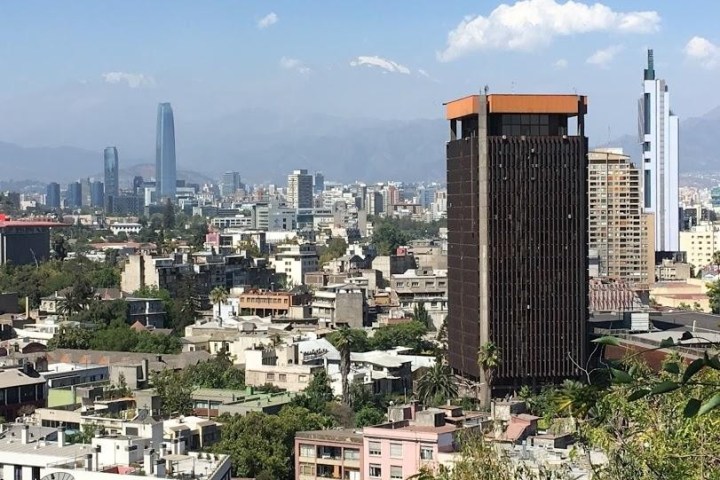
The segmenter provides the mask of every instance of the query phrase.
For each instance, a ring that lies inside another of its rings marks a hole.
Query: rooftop
[[[296,439],[316,440],[337,442],[350,443],[356,443],[362,446],[363,440],[363,434],[360,432],[348,429],[336,429],[332,430],[321,430],[297,432],[295,436]]]
[[[491,94],[487,96],[488,106],[488,113],[518,113],[559,114],[576,115],[584,112],[579,112],[579,103],[587,104],[587,97],[578,95],[534,94]],[[471,95],[444,103],[446,107],[446,119],[450,120],[478,114],[480,110],[480,95]]]

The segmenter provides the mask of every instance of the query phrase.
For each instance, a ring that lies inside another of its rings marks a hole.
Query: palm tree
[[[348,379],[350,373],[351,353],[352,348],[355,342],[355,338],[351,329],[346,326],[342,326],[338,331],[335,340],[335,345],[340,354],[340,367],[342,390],[342,403],[345,405],[350,406],[351,401],[350,392],[350,387]]]
[[[218,317],[221,317],[221,304],[225,303],[228,297],[228,293],[226,289],[222,287],[215,287],[210,293],[210,298],[212,303],[218,305]]]
[[[491,395],[491,387],[495,371],[500,364],[500,352],[496,345],[492,342],[487,342],[480,346],[478,353],[478,364],[484,377],[484,381],[482,387],[483,392],[482,396],[486,404],[489,404]]]
[[[565,380],[553,399],[558,413],[567,413],[569,417],[585,418],[590,410],[597,401],[597,391],[595,387],[573,380]]]
[[[433,367],[426,371],[418,381],[416,394],[419,400],[426,406],[435,400],[447,401],[456,398],[458,394],[458,386],[455,378],[449,368],[441,362],[436,362]]]

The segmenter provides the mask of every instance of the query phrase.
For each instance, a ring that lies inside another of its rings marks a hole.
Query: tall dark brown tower
[[[482,384],[485,398],[490,394],[478,363],[479,348],[491,341],[499,348],[500,365],[492,376],[492,392],[501,395],[523,385],[539,385],[577,376],[579,372],[570,358],[583,365],[586,354],[586,325],[588,314],[587,202],[587,139],[584,135],[584,117],[587,107],[587,97],[574,95],[474,95],[446,103],[446,116],[450,123],[451,138],[447,145],[449,316],[448,322],[449,360],[454,371]],[[568,133],[568,122],[574,116],[577,120],[576,132]]]

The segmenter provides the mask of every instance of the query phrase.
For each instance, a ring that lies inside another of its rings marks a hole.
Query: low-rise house
[[[267,384],[271,384],[291,392],[300,392],[308,386],[313,376],[320,370],[324,370],[323,361],[324,352],[317,354],[317,363],[313,362],[310,355],[306,354],[301,357],[297,344],[285,345],[274,348],[259,347],[245,351],[245,377],[246,385],[260,387]]]
[[[277,414],[282,408],[290,403],[296,394],[287,392],[269,393],[249,386],[245,390],[209,389],[203,388],[194,390],[192,394],[193,402],[193,409],[195,414],[206,418],[213,418],[225,413],[245,415],[251,412],[259,412],[269,414]]]
[[[28,362],[21,368],[9,368],[0,370],[0,416],[8,420],[14,419],[22,414],[32,412],[35,408],[44,407],[46,400],[46,381]]]

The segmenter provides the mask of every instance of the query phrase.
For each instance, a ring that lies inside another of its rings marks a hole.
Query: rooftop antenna
[[[484,93],[484,95],[488,95],[489,91],[489,86],[486,84],[483,89]]]
[[[515,83],[513,80],[511,83],[511,93],[514,93]]]

